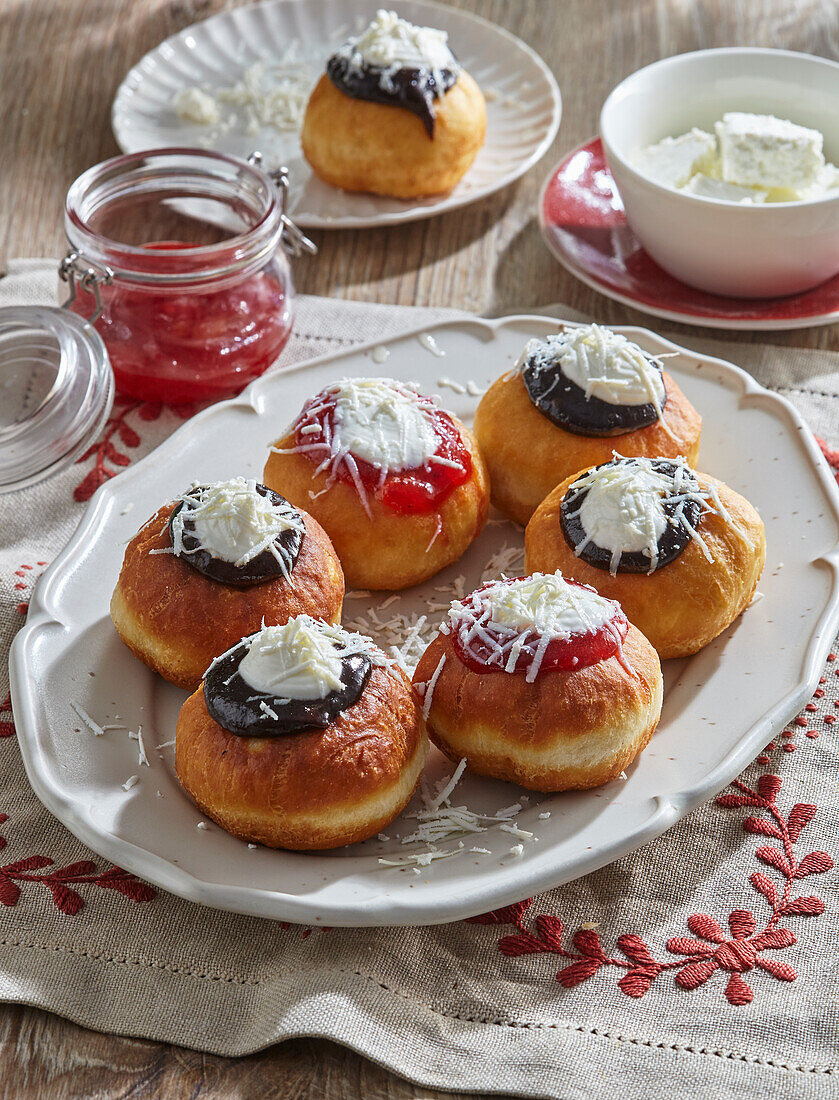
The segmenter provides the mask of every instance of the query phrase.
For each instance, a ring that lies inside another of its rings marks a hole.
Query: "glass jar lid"
[[[68,310],[37,306],[14,306],[0,309],[0,494],[20,489],[42,480],[71,464],[99,433],[112,408],[114,392],[113,376],[104,342],[90,324]]]

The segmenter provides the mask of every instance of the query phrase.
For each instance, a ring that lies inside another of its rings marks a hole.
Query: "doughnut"
[[[239,642],[214,660],[201,687],[184,702],[176,727],[175,763],[178,780],[201,811],[231,834],[249,842],[295,850],[336,848],[376,835],[404,809],[419,781],[428,749],[421,714],[407,677],[367,638],[301,614],[282,625],[266,627]]]
[[[263,475],[264,482],[299,507],[305,506],[319,521],[332,539],[349,585],[362,589],[401,589],[422,582],[459,558],[485,525],[489,503],[489,485],[484,462],[472,435],[458,420],[409,387],[389,378],[342,379],[326,388],[307,402],[288,433],[273,445]]]
[[[731,488],[707,474],[694,471],[682,460],[614,456],[612,461],[574,474],[560,483],[538,507],[525,532],[527,570],[558,570],[582,583],[595,585],[600,593],[619,602],[629,619],[646,635],[662,659],[688,656],[698,651],[728,627],[751,602],[766,559],[765,527],[752,505]]]
[[[557,573],[491,581],[462,600],[453,601],[446,621],[421,658],[412,681],[421,699],[430,739],[452,760],[466,759],[469,770],[543,792],[598,787],[620,775],[649,741],[659,721],[664,687],[658,655],[642,633],[627,620],[617,603]]]
[[[698,454],[702,419],[658,360],[621,335],[595,324],[568,328],[554,335],[529,341],[516,367],[494,382],[482,399],[476,413],[474,431],[487,462],[492,486],[492,502],[507,515],[524,526],[546,495],[563,479],[584,467],[609,461],[616,445],[622,454],[658,457],[685,457],[693,464]]]
[[[285,498],[253,480],[239,477],[207,485],[195,485],[176,501],[165,505],[146,523],[128,545],[110,606],[111,619],[121,639],[142,662],[179,687],[195,690],[214,656],[264,623],[278,624],[305,612],[333,622],[340,619],[344,590],[343,571],[327,534],[312,516],[291,506]]]
[[[478,85],[453,57],[443,31],[412,25],[391,12],[381,11],[360,36],[350,39],[328,60],[326,73],[318,81],[307,104],[301,135],[303,153],[315,174],[329,185],[353,192],[368,192],[407,200],[450,191],[468,170],[484,141],[486,126],[486,105]]]

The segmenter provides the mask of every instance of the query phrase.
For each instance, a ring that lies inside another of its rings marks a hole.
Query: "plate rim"
[[[575,154],[600,141],[600,134],[595,134],[564,153],[548,173],[539,191],[537,213],[542,240],[551,254],[564,269],[585,285],[608,298],[648,315],[685,325],[732,331],[791,331],[825,326],[839,322],[839,306],[831,312],[790,319],[739,319],[710,315],[697,315],[642,302],[600,280],[557,247],[551,231],[557,228],[547,221],[544,210],[546,193],[561,167]]]
[[[747,764],[778,728],[787,723],[813,694],[839,624],[839,542],[811,562],[828,568],[832,576],[831,592],[813,625],[798,684],[773,704],[735,743],[716,768],[691,787],[645,800],[652,810],[634,830],[564,863],[559,874],[549,867],[520,865],[520,873],[497,885],[485,880],[473,889],[458,888],[456,895],[422,902],[419,891],[408,903],[384,894],[345,906],[326,906],[297,895],[207,881],[147,850],[110,833],[101,831],[39,763],[43,755],[31,731],[37,721],[37,684],[27,673],[28,650],[42,630],[67,625],[49,606],[53,587],[61,580],[64,565],[97,528],[115,499],[114,481],[122,488],[145,474],[146,464],[165,462],[169,450],[176,451],[183,436],[201,433],[208,422],[231,407],[246,406],[259,413],[261,389],[281,384],[286,375],[373,350],[381,341],[374,340],[328,354],[261,376],[236,397],[199,412],[134,465],[102,486],[92,498],[74,534],[45,572],[33,594],[26,622],[13,640],[9,661],[10,688],[18,729],[18,740],[27,776],[38,798],[73,834],[95,852],[170,893],[214,908],[279,920],[351,927],[443,924],[470,917],[572,881],[630,853],[663,833],[684,815],[728,784]],[[801,443],[839,527],[839,489],[806,422],[790,400],[762,386],[742,368],[716,357],[699,354],[641,326],[615,326],[617,332],[654,339],[665,350],[676,351],[732,379],[741,399],[755,395],[777,407]],[[412,327],[389,337],[389,342],[466,324],[484,329],[491,338],[499,328],[527,324],[577,326],[581,323],[543,314],[516,314],[493,319],[467,317]]]
[[[547,84],[551,99],[551,121],[544,135],[532,152],[511,171],[489,186],[471,195],[453,199],[451,190],[432,206],[408,206],[406,210],[368,216],[312,215],[292,211],[295,223],[305,229],[328,230],[375,228],[383,226],[404,224],[445,214],[482,200],[513,184],[542,159],[558,134],[563,112],[563,98],[557,79],[543,58],[523,40],[500,25],[464,9],[454,8],[437,0],[410,0],[419,5],[456,14],[493,31],[510,46],[523,52],[540,71]],[[124,127],[120,125],[118,115],[136,88],[141,75],[139,71],[149,58],[206,23],[216,20],[229,19],[232,12],[270,7],[280,8],[292,3],[304,4],[307,0],[260,0],[246,8],[224,10],[192,23],[164,39],[140,58],[126,73],[114,94],[110,114],[111,131],[120,150],[127,154],[145,151],[124,141]],[[341,0],[331,0],[337,7]]]

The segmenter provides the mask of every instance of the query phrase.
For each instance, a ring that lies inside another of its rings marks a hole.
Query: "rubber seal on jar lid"
[[[41,481],[72,463],[102,428],[113,406],[114,380],[106,348],[99,334],[79,316],[58,308],[35,306],[0,307],[0,493],[17,490]]]

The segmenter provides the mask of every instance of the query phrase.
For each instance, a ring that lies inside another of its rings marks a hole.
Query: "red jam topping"
[[[220,289],[168,291],[115,282],[101,288],[104,312],[94,325],[107,346],[118,392],[140,399],[173,404],[220,399],[236,394],[274,362],[290,336],[292,320],[291,302],[275,274],[268,268]],[[70,309],[84,317],[93,315],[93,297],[81,288]],[[145,247],[156,250],[182,250],[193,246],[176,242],[156,242]]]
[[[295,424],[295,444],[308,459],[317,465],[326,462],[332,478],[356,485],[355,471],[366,494],[379,500],[389,509],[398,514],[416,514],[434,512],[454,489],[468,480],[472,470],[471,455],[462,440],[460,432],[450,416],[425,397],[416,394],[416,399],[430,416],[438,443],[434,456],[421,466],[384,472],[358,456],[352,456],[352,464],[342,461],[330,462],[331,448],[327,440],[332,440],[336,435],[335,399],[327,393],[320,393],[307,402]],[[310,430],[313,425],[320,426],[320,435]]]
[[[457,614],[451,626],[453,647],[460,660],[471,670],[482,674],[501,672],[527,674],[530,680],[549,671],[576,671],[596,664],[617,655],[620,660],[629,624],[620,606],[614,602],[614,614],[597,629],[576,631],[551,638],[543,648],[544,635],[535,628],[511,628],[497,625],[487,618],[487,604],[480,598],[487,589],[503,582],[492,581],[478,589],[463,600],[461,605],[467,614]],[[566,578],[564,582],[590,592],[592,588]],[[511,652],[520,638],[524,639],[513,662]],[[504,582],[511,584],[526,578],[513,578]],[[541,661],[537,656],[542,647]]]

